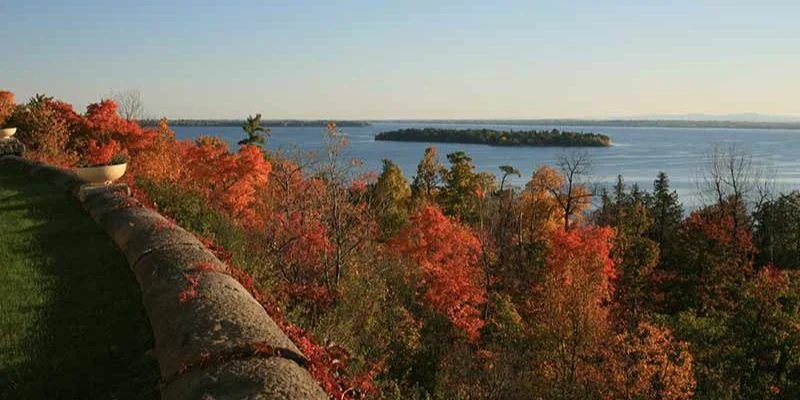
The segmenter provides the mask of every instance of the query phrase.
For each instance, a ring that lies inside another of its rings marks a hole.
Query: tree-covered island
[[[381,132],[375,136],[375,140],[392,141],[428,142],[476,144],[485,144],[495,146],[547,146],[570,147],[608,147],[612,145],[610,137],[604,134],[562,131],[557,129],[536,131],[537,130],[523,131],[502,131],[487,129],[455,129],[433,128],[410,128]]]

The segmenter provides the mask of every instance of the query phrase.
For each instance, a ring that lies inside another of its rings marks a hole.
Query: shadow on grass
[[[11,225],[2,219],[22,216],[36,225],[36,229],[9,229],[0,238],[12,244],[10,254],[28,268],[38,269],[35,275],[42,278],[33,295],[44,297],[42,307],[26,307],[24,298],[18,303],[22,306],[6,311],[13,313],[31,313],[33,330],[20,334],[21,360],[9,371],[0,371],[0,399],[157,399],[158,370],[156,362],[149,353],[153,346],[151,331],[142,306],[139,288],[123,257],[110,240],[81,209],[77,201],[55,188],[16,171],[3,168],[0,172],[0,188],[17,192],[19,196],[6,196],[0,203],[0,225]],[[25,207],[14,215],[6,211]],[[23,290],[18,296],[31,296]],[[0,269],[0,277],[6,272]]]

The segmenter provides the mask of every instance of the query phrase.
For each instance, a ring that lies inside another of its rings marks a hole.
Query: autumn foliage
[[[256,200],[255,195],[259,188],[267,183],[271,167],[257,147],[250,145],[244,145],[235,153],[230,152],[226,143],[218,138],[205,136],[198,138],[194,143],[184,142],[180,146],[183,165],[180,178],[189,187],[196,191],[211,204],[216,205],[238,222],[246,222],[254,219],[253,205]]]
[[[346,138],[333,123],[321,132],[327,145],[322,155],[261,148],[266,142],[258,116],[244,124],[246,138],[234,147],[216,136],[179,141],[165,118],[147,129],[118,115],[114,101],[102,100],[79,114],[69,104],[42,95],[16,106],[10,93],[0,91],[0,98],[28,151],[25,156],[66,167],[108,163],[114,154],[126,153],[131,157],[125,179],[135,196],[199,235],[309,359],[307,368],[332,398],[633,399],[799,398],[800,394],[800,280],[793,270],[756,262],[760,259],[787,259],[795,250],[792,207],[776,203],[773,213],[781,212],[781,230],[773,230],[769,223],[779,214],[759,215],[755,224],[742,197],[731,196],[685,215],[675,192],[670,190],[666,174],[658,175],[652,194],[635,186],[626,188],[620,176],[614,194],[602,193],[599,207],[591,209],[584,158],[566,158],[552,167],[540,165],[520,188],[502,180],[498,188],[491,174],[476,172],[469,156],[462,152],[447,154],[445,168],[435,147],[426,150],[412,179],[388,159],[380,174],[363,170],[361,162],[345,158]],[[192,301],[197,276],[189,274],[179,301]],[[769,243],[771,253],[759,258],[758,243]],[[254,343],[253,354],[270,354],[270,349]]]
[[[5,128],[6,122],[12,114],[14,110],[15,104],[15,97],[13,93],[9,91],[0,91],[0,129]]]
[[[469,338],[475,339],[484,323],[480,315],[479,307],[485,300],[485,291],[481,284],[481,271],[479,266],[480,244],[477,238],[466,228],[447,217],[436,206],[426,206],[412,216],[409,227],[401,231],[390,243],[390,247],[409,259],[413,267],[420,268],[408,272],[408,279],[414,280],[413,284],[421,295],[420,301],[435,311],[444,315],[457,327],[464,331]]]

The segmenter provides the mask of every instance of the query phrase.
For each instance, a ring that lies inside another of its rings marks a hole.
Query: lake
[[[588,152],[592,165],[592,182],[611,186],[620,173],[628,184],[635,182],[649,191],[658,171],[666,172],[685,206],[690,209],[697,207],[702,200],[697,194],[698,174],[706,154],[716,145],[735,144],[751,154],[754,163],[768,170],[778,190],[785,192],[800,188],[800,130],[699,128],[558,126],[403,123],[378,122],[366,127],[341,128],[350,141],[344,156],[363,160],[365,168],[380,171],[382,159],[387,158],[398,164],[410,179],[413,175],[426,147],[433,145],[439,149],[443,163],[447,164],[445,154],[461,150],[466,152],[473,160],[477,170],[499,173],[498,167],[505,164],[513,166],[522,173],[522,178],[514,178],[511,183],[522,186],[529,180],[534,169],[543,164],[554,165],[559,156],[576,148],[538,147],[494,147],[485,145],[375,141],[373,136],[380,131],[431,126],[446,128],[482,128],[504,130],[558,129],[608,134],[612,138],[613,146],[609,148],[582,148],[577,150]],[[321,152],[324,148],[323,139],[324,127],[278,127],[273,129],[267,147],[273,149],[298,146],[305,151]],[[234,148],[237,141],[245,136],[240,127],[174,127],[178,139],[189,139],[208,134],[222,137]]]

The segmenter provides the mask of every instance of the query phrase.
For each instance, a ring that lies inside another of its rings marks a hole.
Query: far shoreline
[[[506,125],[529,126],[564,127],[608,127],[625,128],[630,127],[653,128],[688,128],[752,129],[800,130],[800,122],[731,121],[727,120],[627,120],[616,119],[602,120],[580,119],[387,119],[337,120],[333,120],[339,128],[358,127],[367,127],[376,124],[406,124],[439,125],[455,124],[470,125]],[[170,126],[181,127],[241,127],[245,120],[219,119],[169,119]],[[310,119],[306,120],[298,119],[273,119],[263,121],[261,126],[288,128],[299,127],[325,127],[330,120]],[[159,119],[147,119],[138,121],[143,126],[157,126]]]
[[[737,121],[723,120],[651,120],[647,119],[637,120],[608,119],[492,119],[392,119],[388,120],[366,120],[371,123],[398,123],[439,125],[448,124],[493,125],[514,125],[521,126],[580,127],[584,126],[595,127],[630,127],[663,128],[709,128],[732,129],[771,129],[800,130],[800,122]]]

